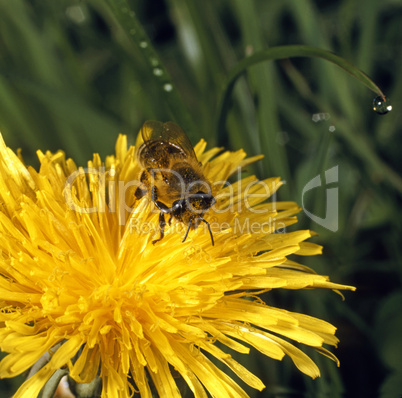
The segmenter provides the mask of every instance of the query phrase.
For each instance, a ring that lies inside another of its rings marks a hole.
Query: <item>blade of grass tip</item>
[[[195,132],[195,126],[187,109],[175,87],[169,74],[151,43],[148,36],[137,18],[135,13],[129,7],[127,0],[106,0],[105,3],[107,4],[120,28],[122,29],[130,43],[134,44],[140,52],[147,63],[162,97],[165,99],[174,120],[182,126],[189,134],[190,138],[195,138],[190,135]]]
[[[218,131],[224,128],[227,113],[229,109],[229,100],[234,86],[237,80],[248,68],[261,62],[296,57],[307,57],[320,58],[329,61],[343,69],[358,80],[367,87],[385,100],[385,96],[379,87],[363,72],[348,61],[328,51],[318,48],[300,45],[293,45],[289,46],[279,46],[257,52],[250,56],[245,58],[235,65],[235,66],[230,72],[226,80],[220,99],[217,116],[217,129]]]
[[[340,120],[343,128],[337,129],[337,133],[345,140],[354,151],[366,164],[370,165],[370,169],[381,175],[383,179],[389,182],[399,191],[401,191],[402,185],[402,180],[399,175],[377,156],[374,149],[363,135],[359,135],[355,130],[355,134],[349,134],[350,129],[347,128],[341,117],[334,115],[336,120]],[[302,96],[316,106],[320,104],[325,108],[329,106],[325,104],[325,99],[316,96],[309,92],[308,86],[305,84],[302,76],[297,76],[298,71],[287,68],[288,75],[295,84]],[[388,132],[392,130],[390,122],[396,122],[397,118],[387,118],[388,123],[383,125]],[[402,92],[398,85],[394,85],[393,93],[397,93]],[[323,167],[315,168],[311,170],[311,173],[318,171],[314,175],[323,170],[324,164]],[[304,123],[300,123],[295,125],[299,130]],[[283,108],[287,107],[281,103],[281,99],[277,98],[279,103]],[[292,123],[297,116],[297,113],[293,113]],[[400,87],[402,87],[402,79],[400,79]],[[309,95],[303,95],[303,92]]]
[[[379,87],[363,72],[346,60],[328,51],[321,49],[307,46],[295,45],[293,46],[280,46],[257,52],[239,62],[230,72],[223,87],[218,107],[216,127],[218,131],[224,130],[225,124],[226,116],[229,109],[231,93],[238,78],[250,67],[261,62],[296,57],[312,57],[324,59],[333,63],[347,72],[379,96],[386,100],[385,96]],[[357,154],[377,172],[377,175],[381,175],[383,180],[387,181],[400,192],[402,192],[402,178],[378,157],[368,142],[357,134],[349,134],[345,133],[349,129],[340,129],[344,138],[352,145]]]

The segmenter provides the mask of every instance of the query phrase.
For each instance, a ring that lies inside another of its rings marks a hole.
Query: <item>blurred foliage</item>
[[[299,226],[311,228],[320,234],[314,239],[325,246],[324,256],[308,259],[308,264],[335,281],[357,286],[357,293],[348,293],[346,303],[330,292],[308,291],[286,291],[266,297],[269,302],[325,319],[337,325],[340,344],[336,352],[342,363],[339,369],[327,359],[312,353],[322,372],[321,379],[312,381],[299,373],[288,360],[279,363],[256,354],[240,359],[268,385],[262,393],[250,391],[251,397],[335,396],[339,395],[396,397],[402,395],[402,291],[401,147],[402,67],[402,0],[341,0],[336,2],[328,0],[225,0],[215,1],[177,0],[131,1],[128,9],[122,0],[0,0],[0,129],[8,145],[14,149],[21,148],[26,163],[38,165],[35,155],[37,149],[54,151],[60,148],[82,165],[97,151],[103,156],[112,153],[118,132],[128,134],[131,144],[145,119],[174,120],[185,128],[194,143],[203,136],[211,146],[218,144],[234,150],[243,148],[251,155],[262,153],[266,155],[254,171],[261,177],[279,175],[287,182],[278,199],[301,201],[314,214],[325,215],[325,185],[302,196],[303,189],[311,179],[338,165],[339,212],[339,229],[332,232],[314,223],[302,211]],[[245,56],[276,45],[303,44],[333,51],[370,75],[392,101],[395,110],[386,116],[376,115],[370,107],[374,94],[342,70],[323,60],[301,58],[261,63],[251,67],[235,86],[225,128],[217,130],[217,108],[228,74]],[[19,381],[3,380],[1,396],[9,397]]]

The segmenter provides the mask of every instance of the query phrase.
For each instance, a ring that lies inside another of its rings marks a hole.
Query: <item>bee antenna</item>
[[[214,246],[214,241],[213,236],[209,222],[207,222],[204,218],[200,217],[197,217],[201,220],[208,226],[208,229],[210,234],[212,246]],[[189,231],[193,222],[194,218],[190,218],[189,224],[187,229],[183,240],[182,241],[183,244],[187,238]]]
[[[189,223],[188,227],[185,234],[184,239],[183,238],[182,243],[184,243],[187,238],[189,231],[193,222],[193,217],[191,217]]]
[[[208,222],[204,219],[201,217],[199,217],[203,222],[207,224],[211,239],[212,245],[213,247],[214,245],[214,241],[213,236],[209,222]]]

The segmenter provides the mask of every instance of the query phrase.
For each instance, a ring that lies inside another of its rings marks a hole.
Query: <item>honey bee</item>
[[[166,224],[165,215],[170,215],[169,226],[173,217],[188,226],[182,242],[186,240],[191,227],[196,228],[201,220],[207,225],[213,246],[214,242],[210,224],[203,218],[203,214],[215,203],[210,184],[203,174],[202,165],[197,159],[196,155],[189,139],[182,129],[173,122],[146,121],[142,127],[138,136],[136,146],[136,157],[142,169],[140,175],[141,186],[137,188],[135,195],[138,200],[148,193],[152,201],[159,211],[159,223],[160,235],[158,239],[154,240],[153,244],[163,239]]]

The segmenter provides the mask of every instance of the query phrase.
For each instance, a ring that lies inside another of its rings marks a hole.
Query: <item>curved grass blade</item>
[[[230,104],[230,99],[233,88],[238,78],[250,67],[261,62],[296,57],[307,57],[320,58],[331,62],[343,69],[385,100],[385,96],[379,87],[363,72],[348,61],[326,50],[307,46],[296,45],[292,46],[284,46],[274,47],[266,50],[260,51],[242,60],[230,71],[220,100],[218,109],[217,132],[224,131],[226,117]],[[402,192],[402,178],[384,162],[378,157],[374,150],[364,138],[358,135],[343,134],[343,136],[354,149],[357,155],[361,157],[368,165],[400,192]]]
[[[294,45],[288,46],[280,46],[271,48],[257,52],[250,56],[238,62],[228,75],[224,90],[219,103],[218,112],[217,131],[221,131],[224,127],[227,112],[229,108],[229,104],[232,91],[238,77],[240,76],[250,67],[261,62],[296,57],[307,57],[320,58],[329,61],[343,69],[354,77],[378,95],[385,99],[385,96],[379,87],[363,72],[348,61],[326,50],[308,46]]]

